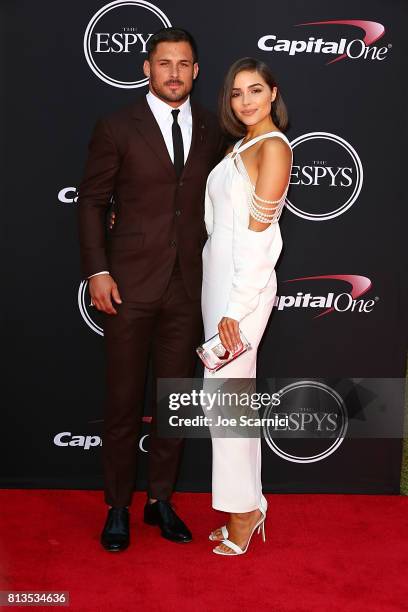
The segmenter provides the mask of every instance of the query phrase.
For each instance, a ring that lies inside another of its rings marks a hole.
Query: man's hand
[[[94,276],[89,279],[89,290],[93,304],[98,310],[106,313],[107,314],[117,314],[117,312],[114,308],[112,303],[111,298],[118,304],[122,303],[117,285],[110,274],[102,274],[100,275]]]
[[[237,320],[226,317],[223,317],[218,325],[218,329],[221,341],[223,345],[229,352],[234,353],[239,349],[242,345],[239,332],[239,324]]]

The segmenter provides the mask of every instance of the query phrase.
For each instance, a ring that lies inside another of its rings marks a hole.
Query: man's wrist
[[[104,270],[89,276],[88,279],[88,280],[93,277],[99,275],[101,275],[108,274],[109,276],[110,272],[105,270]]]

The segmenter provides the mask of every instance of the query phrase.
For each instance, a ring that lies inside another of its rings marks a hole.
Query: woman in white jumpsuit
[[[226,77],[222,94],[220,118],[223,126],[231,135],[242,136],[228,154],[213,170],[208,177],[205,204],[205,220],[208,236],[203,252],[202,312],[206,340],[219,332],[224,347],[233,352],[239,345],[239,327],[253,348],[214,374],[205,370],[205,378],[232,378],[255,379],[257,350],[272,310],[277,288],[275,266],[282,248],[282,240],[278,221],[285,201],[292,163],[292,152],[288,141],[281,130],[286,128],[287,118],[286,109],[269,68],[262,62],[249,58],[242,58],[231,67]],[[261,437],[218,437],[212,433],[213,459],[212,491],[214,508],[231,514],[223,527],[211,533],[210,539],[221,542],[213,549],[216,554],[235,555],[245,553],[255,528],[265,536],[264,527],[267,504],[262,492],[261,473]]]

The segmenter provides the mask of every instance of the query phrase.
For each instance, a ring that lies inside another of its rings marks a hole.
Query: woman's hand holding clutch
[[[223,317],[218,325],[218,329],[221,341],[223,345],[229,352],[233,353],[240,349],[242,346],[239,329],[239,323],[237,320],[227,317]]]

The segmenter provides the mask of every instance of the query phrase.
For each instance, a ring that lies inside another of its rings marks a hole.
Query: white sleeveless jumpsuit
[[[218,333],[218,324],[224,316],[238,320],[241,329],[253,348],[214,374],[205,370],[204,378],[256,378],[257,349],[272,310],[277,288],[275,266],[282,248],[282,241],[278,220],[284,204],[288,185],[277,207],[273,221],[264,231],[258,232],[249,229],[249,200],[252,196],[254,188],[239,154],[263,138],[280,137],[290,146],[286,136],[276,131],[258,136],[240,147],[242,140],[237,142],[232,152],[223,159],[211,172],[207,181],[205,203],[205,220],[208,238],[203,251],[202,311],[203,315],[205,340]],[[212,478],[212,507],[226,512],[247,512],[256,509],[260,505],[262,495],[261,472],[261,441],[259,437],[251,438],[236,437],[232,438],[212,437],[213,455]]]

